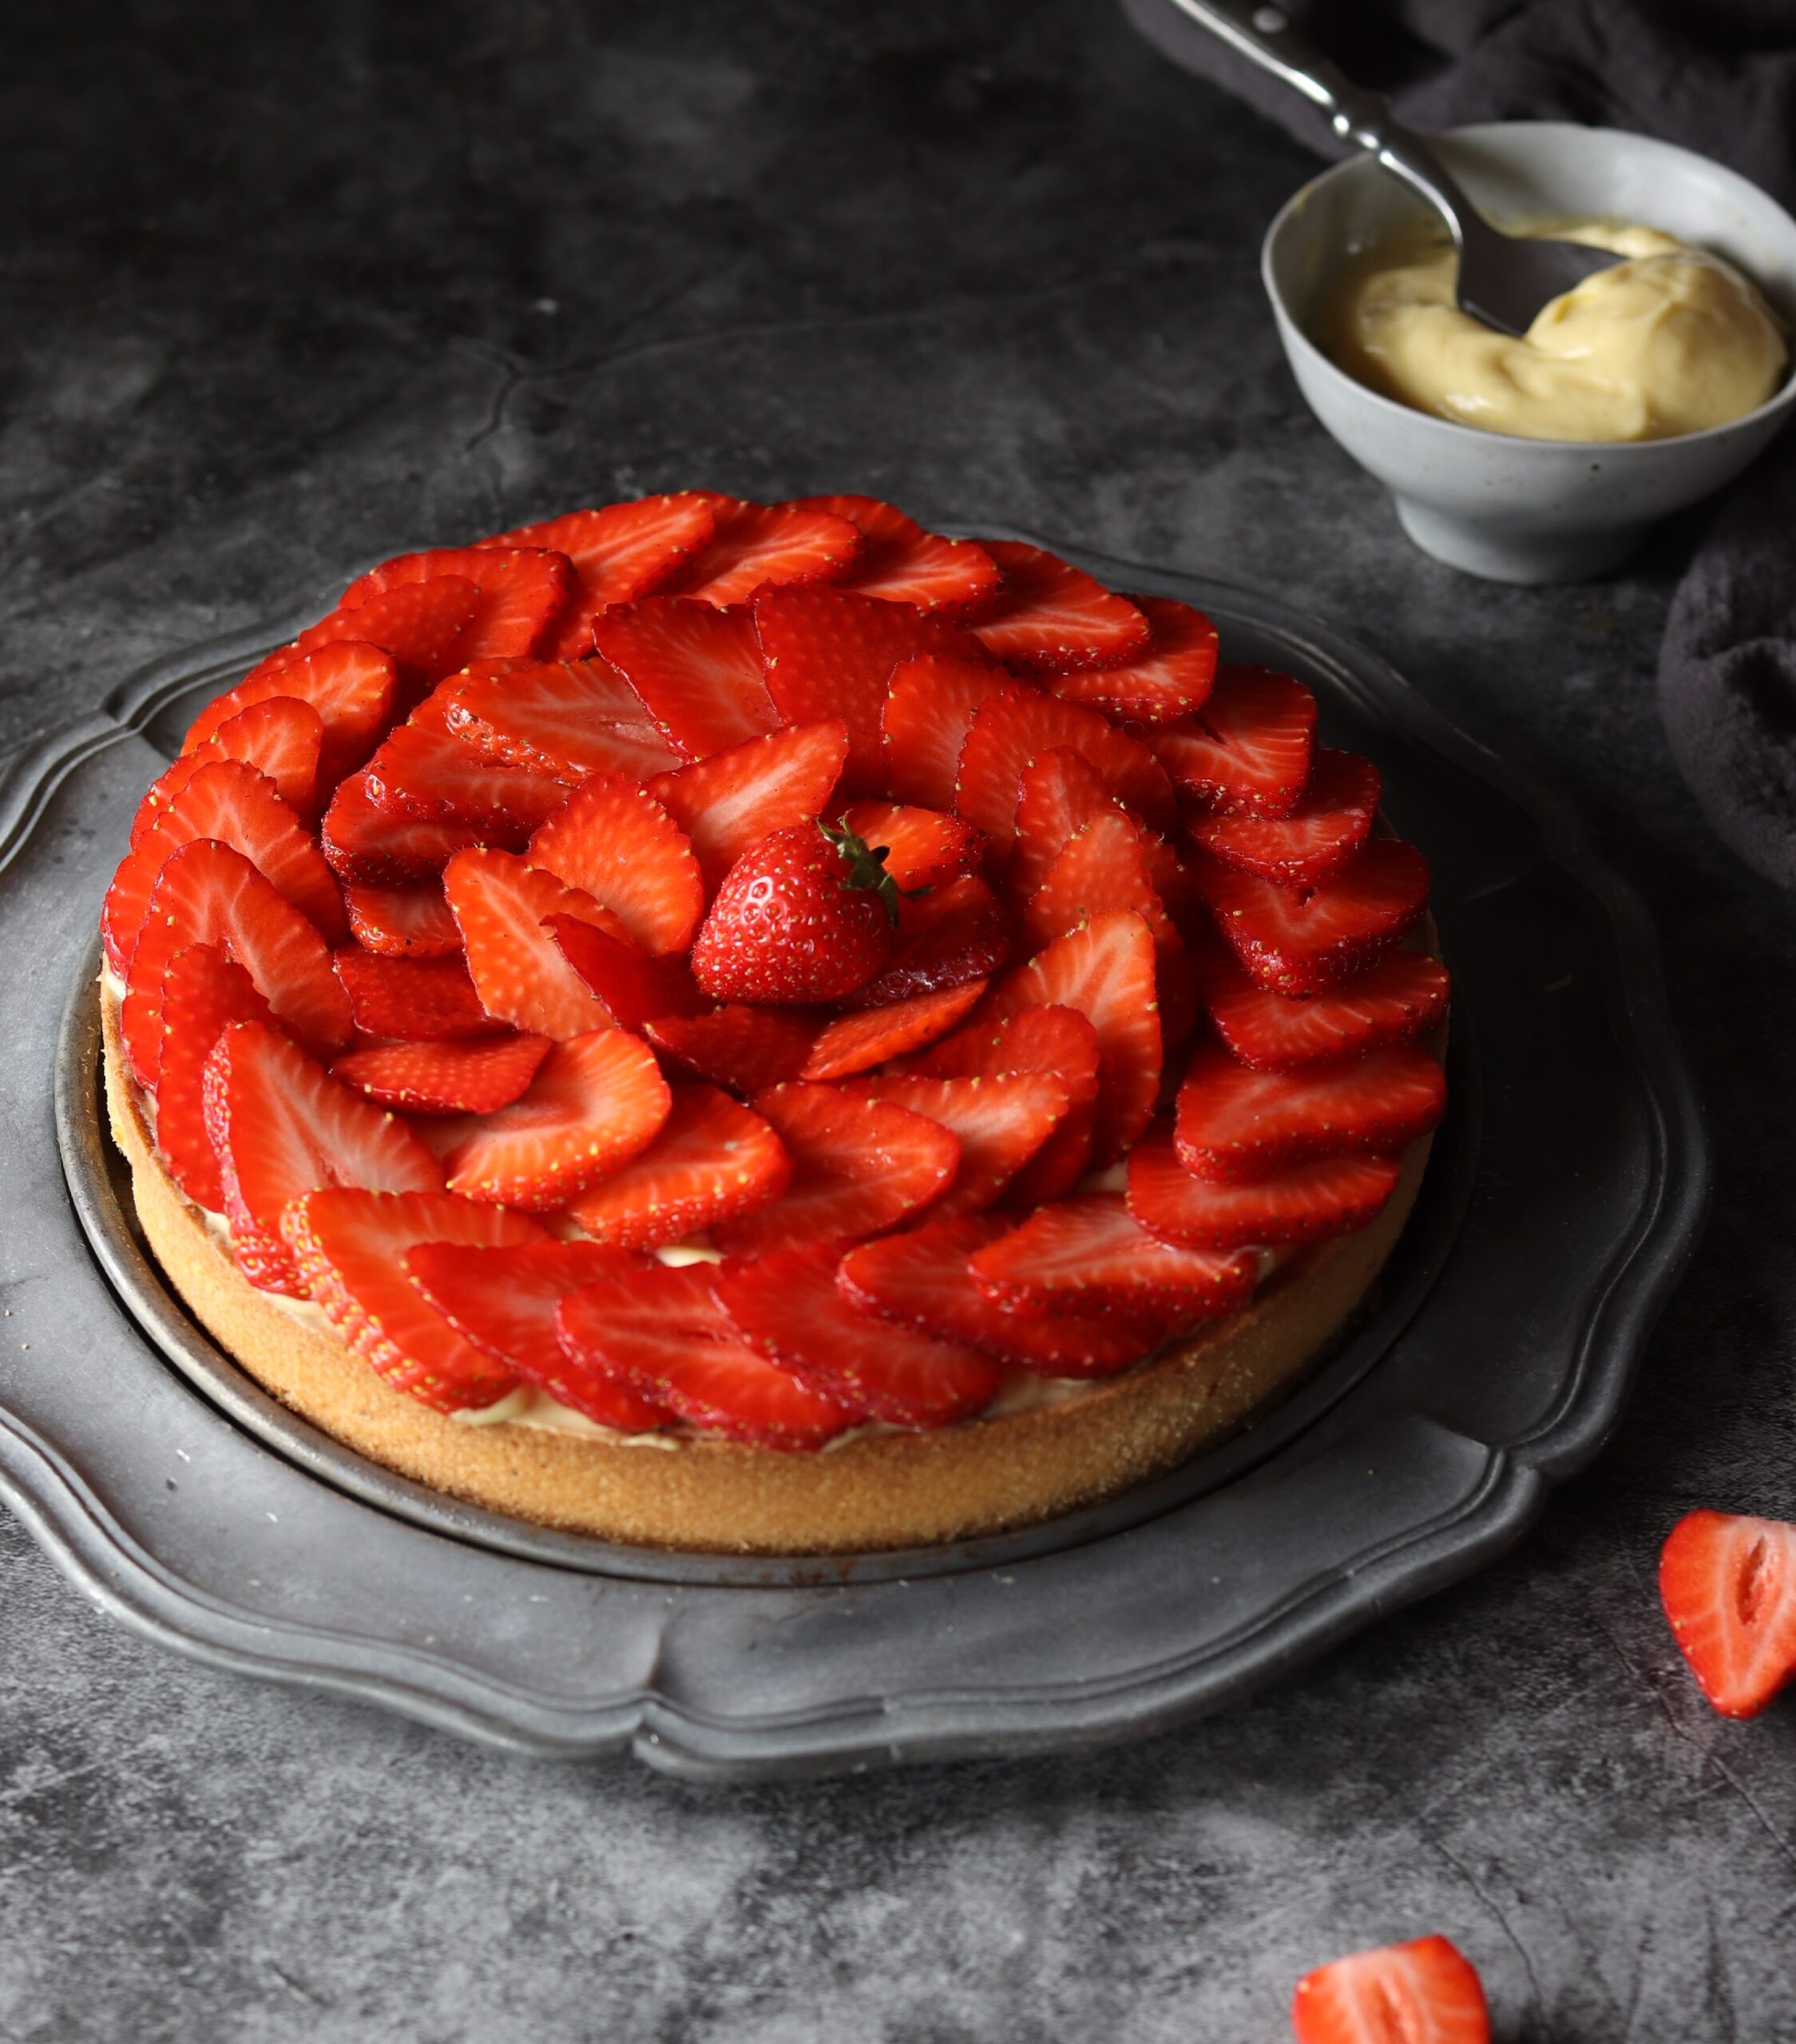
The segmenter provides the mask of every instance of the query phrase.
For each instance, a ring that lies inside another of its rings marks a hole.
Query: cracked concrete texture
[[[1612,1446],[1508,1559],[1248,1705],[1132,1749],[816,1785],[696,1791],[622,1766],[561,1769],[484,1753],[363,1709],[203,1671],[128,1635],[70,1593],[14,1520],[0,1520],[0,2038],[36,2040],[637,2038],[771,2044],[1279,2037],[1295,1975],[1342,1949],[1440,1928],[1477,1959],[1507,2039],[1762,2041],[1791,2035],[1786,1958],[1796,1900],[1796,1707],[1727,1725],[1695,1698],[1652,1598],[1657,1543],[1689,1505],[1796,1513],[1795,1283],[1785,1220],[1796,1121],[1796,911],[1711,840],[1666,755],[1649,685],[1659,629],[1692,529],[1674,526],[1614,580],[1552,592],[1473,584],[1411,552],[1380,492],[1321,436],[1284,371],[1254,272],[1261,227],[1311,165],[1291,144],[1148,51],[1103,6],[922,3],[878,18],[809,6],[368,10],[339,2],[295,15],[63,9],[31,26],[0,89],[0,118],[34,175],[0,190],[8,262],[0,343],[0,740],[14,747],[91,703],[139,661],[324,593],[371,557],[595,498],[700,481],[758,496],[864,486],[929,517],[1001,518],[1107,551],[1257,583],[1356,631],[1477,737],[1557,786],[1647,901],[1716,1139],[1716,1212]]]

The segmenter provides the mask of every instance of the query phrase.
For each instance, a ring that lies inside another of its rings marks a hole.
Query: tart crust
[[[339,1442],[401,1475],[500,1514],[628,1544],[694,1551],[776,1555],[847,1554],[950,1543],[1026,1525],[1118,1493],[1219,1440],[1291,1389],[1325,1354],[1350,1319],[1394,1246],[1415,1200],[1430,1143],[1413,1144],[1393,1198],[1370,1226],[1292,1257],[1271,1276],[1247,1308],[1122,1376],[1095,1384],[1065,1401],[962,1423],[938,1431],[858,1433],[821,1452],[779,1452],[720,1440],[683,1437],[640,1445],[513,1422],[462,1424],[393,1388],[343,1342],[301,1323],[245,1280],[155,1155],[150,1132],[124,1066],[116,998],[102,990],[105,1089],[112,1135],[130,1165],[137,1216],[165,1274],[205,1329],[264,1389]]]

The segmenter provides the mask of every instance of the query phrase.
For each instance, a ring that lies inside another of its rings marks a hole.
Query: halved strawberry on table
[[[1220,965],[1207,961],[1203,974],[1203,1000],[1218,1035],[1239,1062],[1259,1070],[1282,1070],[1354,1056],[1388,1045],[1418,1040],[1441,1026],[1447,1016],[1451,983],[1445,968],[1425,953],[1401,949],[1390,951],[1364,971],[1313,996],[1287,996],[1260,985],[1224,950]]]
[[[590,897],[509,853],[474,846],[458,853],[444,869],[446,898],[463,939],[470,973],[486,1013],[528,1033],[565,1040],[609,1025],[612,1019],[606,1008],[566,955],[546,919],[566,915],[622,934],[621,928]]]
[[[1131,1214],[1151,1235],[1176,1246],[1223,1250],[1310,1243],[1356,1230],[1369,1224],[1387,1203],[1402,1172],[1398,1159],[1353,1154],[1321,1157],[1247,1182],[1224,1182],[1195,1177],[1180,1161],[1168,1127],[1152,1131],[1130,1153],[1126,1198]]]
[[[792,1169],[790,1156],[770,1123],[749,1107],[711,1084],[684,1083],[672,1087],[672,1106],[664,1125],[646,1149],[572,1203],[573,1214],[589,1236],[633,1251],[678,1242],[717,1223],[768,1204],[787,1190]]]
[[[1199,710],[1209,695],[1217,671],[1219,643],[1215,627],[1205,612],[1168,599],[1137,595],[1130,600],[1148,620],[1152,636],[1146,647],[1118,664],[1050,675],[1045,682],[1051,692],[1065,699],[1085,703],[1108,715],[1144,725],[1168,722]]]
[[[880,715],[883,750],[882,784],[886,794],[897,801],[942,810],[954,810],[960,755],[975,712],[991,696],[1024,694],[1025,685],[985,660],[926,653],[903,661],[892,670]]]
[[[444,727],[487,759],[540,773],[575,786],[593,772],[622,772],[640,780],[675,767],[683,756],[668,742],[635,691],[608,660],[597,658],[549,662],[475,663],[439,686]]]
[[[976,614],[998,596],[1004,579],[995,561],[977,542],[938,536],[889,503],[866,495],[841,494],[791,500],[804,509],[823,511],[846,519],[862,532],[866,543],[862,553],[839,585],[862,594],[913,604],[919,609],[962,616]]]
[[[768,693],[753,616],[745,604],[719,608],[688,597],[662,595],[612,608],[596,618],[593,632],[597,652],[625,679],[668,743],[684,759],[695,760],[778,729],[783,720]]]
[[[684,952],[691,945],[704,911],[705,885],[690,841],[664,807],[636,783],[624,775],[597,774],[588,779],[530,838],[527,862],[585,893],[619,920],[633,941],[656,958]]]
[[[974,1254],[970,1261],[974,1279],[994,1300],[1038,1311],[1170,1313],[1187,1323],[1225,1314],[1247,1303],[1257,1276],[1257,1258],[1251,1254],[1176,1247],[1151,1236],[1131,1214],[1122,1194],[1095,1193],[1073,1196],[1040,1209],[1008,1234]]]
[[[429,959],[453,955],[463,949],[461,933],[450,909],[440,879],[404,884],[381,885],[353,882],[344,886],[343,897],[351,935],[363,949],[381,955]]]
[[[1297,2044],[1490,2044],[1491,2031],[1485,1997],[1477,1971],[1461,1952],[1444,1936],[1432,1936],[1354,1954],[1314,1970],[1297,1983],[1291,2013]]]
[[[292,696],[272,696],[251,704],[219,723],[209,739],[182,752],[145,794],[133,822],[130,841],[134,846],[198,770],[226,758],[239,761],[268,778],[282,799],[303,823],[316,814],[319,790],[319,766],[324,735],[323,720],[312,704]]]
[[[1148,741],[1180,794],[1210,810],[1279,818],[1291,815],[1309,785],[1318,709],[1314,695],[1292,676],[1261,667],[1223,664],[1201,709],[1189,716],[1151,729]]]
[[[301,700],[316,711],[324,728],[317,785],[327,792],[347,773],[364,763],[393,715],[397,699],[398,667],[392,656],[374,645],[351,640],[328,644],[303,656],[282,657],[275,667],[264,661],[239,684],[215,698],[197,713],[182,743],[184,757],[213,740],[222,727],[246,711],[265,702],[283,699]]]
[[[1084,706],[1033,694],[989,699],[974,712],[959,759],[954,806],[957,813],[982,830],[1000,853],[1008,853],[1015,838],[1023,773],[1031,761],[1051,747],[1067,747],[1084,756],[1111,793],[1152,827],[1163,831],[1174,827],[1177,814],[1172,787],[1162,767],[1148,747]]]
[[[1417,925],[1426,913],[1429,889],[1428,862],[1415,846],[1401,840],[1376,838],[1361,846],[1330,879],[1303,893],[1194,855],[1192,877],[1220,932],[1247,972],[1263,987],[1291,997],[1319,993],[1361,973]]]
[[[1707,1700],[1725,1717],[1756,1717],[1796,1676],[1796,1525],[1781,1520],[1699,1510],[1689,1513],[1674,1527],[1662,1551],[1658,1580],[1663,1605],[1679,1650]]]
[[[1044,549],[1021,541],[981,540],[981,547],[997,562],[1005,578],[1005,587],[971,628],[988,651],[1006,664],[1024,671],[1059,671],[1117,666],[1147,648],[1152,635],[1148,619],[1134,604],[1104,588],[1095,578]]]
[[[709,891],[715,893],[733,865],[750,847],[775,832],[820,816],[840,779],[848,750],[848,728],[839,719],[831,718],[777,730],[650,779],[646,788],[687,834]]]
[[[1370,763],[1352,753],[1319,747],[1314,752],[1310,778],[1302,796],[1287,816],[1275,820],[1248,813],[1213,815],[1194,811],[1185,821],[1188,838],[1223,864],[1290,888],[1313,889],[1335,876],[1369,836],[1377,814],[1381,790],[1380,776]]]
[[[155,1089],[157,1144],[177,1184],[192,1202],[213,1212],[222,1210],[224,1201],[218,1158],[205,1124],[203,1079],[211,1050],[229,1024],[239,1021],[269,1022],[272,1011],[247,972],[217,945],[196,942],[174,953],[164,972],[160,1000],[163,1044]]]
[[[331,1068],[333,1076],[380,1106],[432,1115],[487,1114],[512,1103],[527,1090],[551,1046],[550,1038],[509,1032],[502,1036],[398,1041],[372,1045],[343,1054]]]
[[[763,586],[839,580],[853,572],[866,545],[855,524],[829,512],[796,502],[764,505],[703,492],[714,512],[716,526],[712,538],[686,563],[668,587],[670,592],[720,606],[739,604]]]
[[[451,1039],[493,1034],[506,1028],[505,1020],[490,1014],[483,1005],[464,957],[454,955],[434,959],[413,959],[378,955],[351,946],[335,951],[331,962],[350,1000],[355,1028],[365,1036],[406,1040]]]
[[[430,549],[397,557],[366,572],[351,584],[339,603],[339,612],[353,617],[357,610],[406,587],[430,584],[450,577],[474,585],[479,598],[459,644],[460,665],[477,659],[533,656],[567,607],[578,585],[572,564],[565,554],[541,548],[513,546],[490,541],[480,545]]]

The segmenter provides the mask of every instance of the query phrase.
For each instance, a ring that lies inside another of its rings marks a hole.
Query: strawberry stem
[[[849,827],[845,813],[835,828],[819,822],[823,835],[849,869],[839,885],[850,890],[876,893],[894,929],[898,925],[902,893],[894,877],[883,869],[890,847],[882,846],[871,847]]]

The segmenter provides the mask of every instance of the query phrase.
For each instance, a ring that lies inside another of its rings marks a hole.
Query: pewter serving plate
[[[1382,662],[1317,622],[1254,592],[1074,553],[1109,584],[1193,601],[1216,618],[1227,656],[1289,667],[1318,691],[1324,737],[1376,759],[1391,818],[1431,858],[1436,916],[1456,983],[1450,1107],[1414,1217],[1367,1315],[1311,1380],[1257,1426],[1154,1485],[1027,1533],[950,1550],[854,1560],[672,1557],[542,1531],[457,1503],[365,1463],[268,1400],[192,1323],[145,1257],[98,1107],[93,930],[134,807],[198,704],[304,620],[288,619],[161,664],[16,765],[0,795],[0,920],[17,971],[0,990],[9,1167],[0,1194],[8,1261],[0,1339],[0,1491],[70,1578],[127,1623],[208,1662],[355,1695],[498,1745],[575,1757],[628,1749],[689,1777],[751,1778],[1097,1742],[1178,1723],[1270,1682],[1386,1610],[1471,1571],[1520,1534],[1553,1482],[1595,1454],[1616,1419],[1647,1336],[1695,1238],[1707,1183],[1700,1118],[1668,1027],[1651,937],[1640,908],[1549,802],[1447,726]]]

